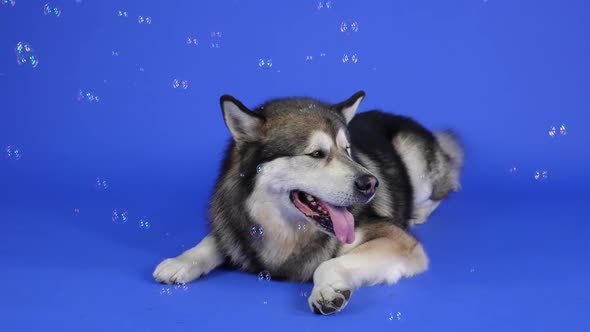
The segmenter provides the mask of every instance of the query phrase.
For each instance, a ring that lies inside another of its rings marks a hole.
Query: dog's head
[[[228,94],[221,97],[221,104],[225,122],[233,137],[237,151],[242,160],[256,159],[257,169],[253,176],[254,190],[251,198],[254,209],[270,208],[278,211],[283,219],[296,222],[307,220],[327,234],[334,235],[342,242],[350,243],[354,241],[354,218],[347,208],[353,205],[366,204],[374,197],[378,183],[377,179],[364,167],[352,159],[351,146],[347,125],[355,114],[366,93],[359,91],[348,99],[338,104],[328,104],[309,98],[293,98],[272,100],[252,111]],[[252,168],[252,162],[248,167]]]

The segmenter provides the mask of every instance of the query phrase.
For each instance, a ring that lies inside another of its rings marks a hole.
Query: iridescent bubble
[[[350,35],[354,33],[358,32],[359,26],[357,21],[350,19],[349,19],[342,21],[340,24],[340,30],[341,32],[347,34],[345,35]]]
[[[46,3],[43,8],[44,15],[47,16],[49,15],[50,16],[60,17],[61,15],[61,9],[55,6],[53,6],[48,3]]]
[[[115,50],[112,50],[112,56],[114,56],[118,57],[119,56],[119,52]]]
[[[313,55],[307,55],[305,59],[306,63],[307,62],[313,61]]]
[[[150,16],[147,16],[145,19],[146,24],[149,24],[147,25],[151,24],[152,20]]]
[[[299,295],[302,297],[303,297],[307,298],[308,296],[308,295],[307,291],[306,291],[302,289],[300,289],[300,291]]]
[[[20,160],[22,157],[22,152],[20,148],[16,146],[12,145],[10,145],[5,147],[4,152],[5,159],[14,160]]]
[[[183,80],[181,83],[181,85],[182,89],[186,90],[187,88],[188,90],[189,84],[187,80]]]
[[[107,179],[103,177],[97,177],[95,181],[95,188],[101,190],[105,190],[109,189],[109,185]]]
[[[307,231],[307,223],[305,222],[299,222],[297,225],[297,230],[298,232],[302,232],[303,233]]]
[[[140,24],[144,23],[144,17],[143,16],[139,16],[138,19],[138,23]]]
[[[320,53],[320,57],[325,57],[326,55],[326,53]]]
[[[113,209],[112,214],[112,222],[114,222],[116,224],[124,224],[127,222],[128,218],[128,212],[124,209]]]
[[[128,17],[128,14],[126,10],[118,10],[117,13],[118,16],[121,17],[126,17],[124,18]]]
[[[475,268],[471,267],[473,268],[470,268],[470,271],[468,272],[473,273],[476,271]]]
[[[162,287],[160,290],[160,294],[163,295],[171,295],[172,293],[172,291],[170,287]]]
[[[259,281],[268,282],[271,280],[271,275],[269,271],[261,271],[258,275],[258,279]]]
[[[345,64],[356,64],[358,61],[358,57],[356,53],[347,53],[343,55],[342,59],[342,63]]]
[[[4,5],[15,6],[16,4],[16,0],[2,0],[2,5]]]
[[[75,208],[74,211],[74,215],[77,216],[79,215],[80,211],[78,208]]]
[[[213,48],[219,48],[221,47],[221,43],[222,33],[218,31],[216,32],[211,32],[210,35],[210,47]]]
[[[554,126],[550,127],[550,128],[548,132],[548,134],[550,137],[554,137],[557,131],[555,126]]]
[[[39,61],[32,47],[26,42],[18,42],[15,48],[17,64],[20,65],[28,65],[33,68],[38,67]]]
[[[263,69],[268,69],[272,68],[273,64],[271,59],[270,58],[266,59],[261,58],[258,62],[259,67]]]
[[[316,8],[317,10],[328,9],[332,8],[332,1],[318,1],[316,4]]]
[[[260,225],[256,224],[250,227],[250,235],[256,240],[260,239],[263,237],[264,233],[264,229]]]
[[[139,220],[138,225],[140,229],[147,230],[151,228],[152,224],[150,220],[146,217],[144,216]]]
[[[258,164],[256,168],[256,173],[258,174],[263,171],[263,166],[262,164]]]
[[[91,92],[84,92],[84,91],[80,89],[78,90],[77,101],[82,102],[89,102],[87,103],[99,102],[100,98],[93,93]]]
[[[396,314],[392,313],[389,313],[388,315],[388,319],[389,321],[393,321],[394,319],[401,320],[402,315],[401,312],[397,312]]]
[[[508,171],[510,172],[508,173],[513,173],[517,172],[517,167],[515,166],[511,166],[513,167],[510,167]]]
[[[181,284],[176,284],[174,287],[175,290],[178,291],[188,291],[189,287],[184,283],[179,283]]]
[[[564,124],[562,124],[559,129],[560,133],[560,135],[565,136],[567,134],[567,130]]]
[[[174,79],[172,85],[174,89],[178,88],[180,85],[180,81],[178,79]]]
[[[543,181],[547,179],[548,177],[548,171],[546,170],[536,170],[534,174],[534,179],[538,181]]]
[[[187,44],[190,45],[197,46],[198,44],[198,40],[197,38],[192,36],[188,36],[187,39]]]

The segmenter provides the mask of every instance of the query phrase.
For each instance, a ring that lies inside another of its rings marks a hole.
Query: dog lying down
[[[459,177],[463,162],[463,150],[451,131],[432,133],[410,118],[374,110],[356,114],[365,93],[361,90],[341,103],[329,104],[310,98],[286,98],[271,100],[252,110],[230,95],[221,96],[221,109],[232,138],[227,148],[210,203],[209,214],[210,233],[197,245],[174,258],[165,259],[156,268],[152,276],[161,283],[189,283],[225,263],[240,270],[255,273],[268,270],[274,279],[304,282],[313,280],[314,286],[308,301],[311,311],[325,315],[337,313],[347,305],[353,292],[360,287],[384,283],[393,284],[403,277],[407,277],[426,271],[429,260],[422,246],[408,231],[411,226],[423,223],[448,194],[460,188]],[[253,228],[263,228],[264,233],[261,239],[253,239],[249,232]]]

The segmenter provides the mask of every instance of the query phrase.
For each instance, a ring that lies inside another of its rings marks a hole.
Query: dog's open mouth
[[[354,217],[346,208],[332,205],[302,191],[292,191],[290,194],[291,201],[303,214],[312,219],[323,229],[328,232],[335,235],[338,240],[345,243],[352,243],[355,237],[354,232]]]

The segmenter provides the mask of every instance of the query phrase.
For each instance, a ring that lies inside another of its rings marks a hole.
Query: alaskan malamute
[[[189,283],[224,263],[243,271],[255,273],[269,271],[273,279],[315,282],[308,302],[312,312],[326,315],[338,312],[346,306],[354,290],[360,287],[384,283],[389,284],[427,270],[428,258],[421,245],[408,231],[409,227],[423,222],[449,193],[459,189],[459,177],[463,162],[463,151],[455,136],[449,131],[432,133],[410,118],[372,110],[354,116],[366,93],[359,91],[345,101],[337,104],[330,104],[309,98],[287,98],[270,100],[252,111],[230,95],[221,96],[221,108],[225,122],[232,135],[210,203],[209,216],[210,233],[199,244],[176,257],[167,259],[159,264],[153,274],[156,280],[165,283]]]

